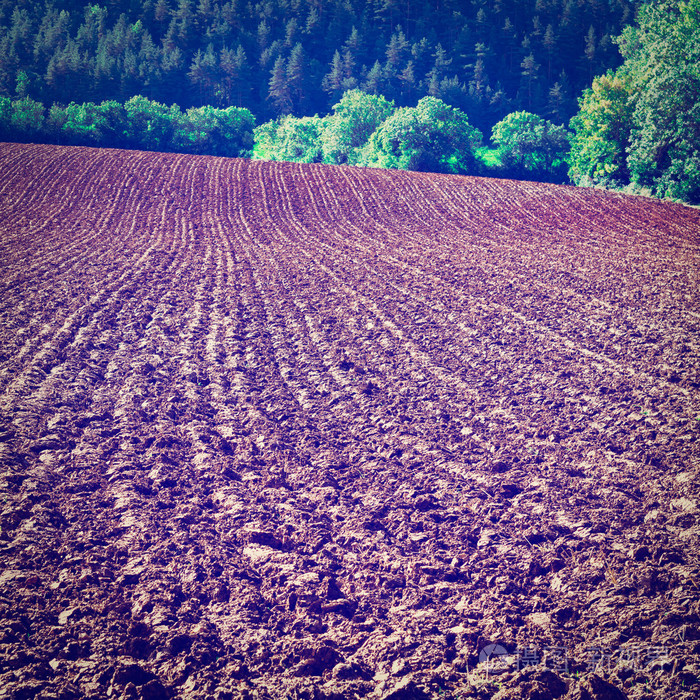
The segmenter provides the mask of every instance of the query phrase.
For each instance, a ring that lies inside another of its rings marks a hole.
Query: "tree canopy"
[[[290,161],[308,163],[321,162],[323,158],[321,139],[321,135],[324,128],[325,120],[318,117],[305,117],[299,118],[288,115],[277,120],[271,121],[256,127],[254,132],[257,157],[275,161]]]
[[[627,76],[608,74],[594,78],[592,87],[584,92],[580,105],[580,111],[570,122],[574,132],[569,160],[571,178],[579,184],[599,184],[621,186],[629,182],[629,170],[627,166],[627,158],[634,107],[632,100],[633,94],[632,83]]]
[[[627,28],[617,40],[625,61],[616,71],[595,79],[592,88],[584,93],[579,112],[570,123],[575,132],[570,159],[570,175],[577,184],[596,183],[619,185],[628,182],[647,189],[660,196],[668,196],[700,203],[700,0],[655,0],[639,8],[638,26]]]
[[[639,29],[631,27],[624,32],[619,42],[625,61],[619,72],[630,79],[635,94],[628,162],[631,180],[639,185],[651,187],[655,193],[700,202],[700,0],[662,1],[643,6],[639,14]]]
[[[383,121],[391,115],[395,107],[394,103],[380,95],[368,94],[356,89],[346,92],[333,108],[333,114],[327,118],[321,136],[322,149],[325,162],[342,164],[346,163],[355,164],[359,162],[360,151]]]
[[[481,133],[470,125],[466,114],[459,109],[452,107],[435,97],[425,97],[420,100],[416,107],[399,108],[373,133],[359,161],[365,165],[423,171],[457,173],[473,173],[475,169],[475,149],[481,142]]]
[[[532,113],[521,111],[510,114],[493,127],[491,140],[498,148],[498,154],[508,176],[525,179],[534,179],[544,181],[564,182],[566,178],[566,159],[570,146],[569,135],[566,129]]]

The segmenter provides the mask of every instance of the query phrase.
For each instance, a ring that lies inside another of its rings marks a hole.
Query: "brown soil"
[[[0,159],[0,698],[329,698],[523,698],[695,698],[700,696],[700,212],[682,206],[593,190],[461,177],[106,150],[3,144]]]

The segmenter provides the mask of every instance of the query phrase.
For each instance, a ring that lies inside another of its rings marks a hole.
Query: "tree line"
[[[466,113],[435,97],[422,97],[414,107],[398,107],[387,98],[353,89],[345,93],[329,115],[308,117],[283,116],[257,126],[249,109],[232,107],[221,109],[208,106],[182,110],[175,104],[168,106],[137,95],[123,104],[118,102],[54,104],[47,110],[41,103],[28,97],[13,100],[0,96],[0,141],[37,141],[67,145],[107,147],[316,163],[327,163],[452,173],[503,176],[557,182],[566,181],[566,155],[569,149],[569,132],[535,114],[525,112],[511,113],[494,127],[491,139],[497,148],[484,147],[482,133],[470,123]]]
[[[0,140],[24,142],[41,142],[58,144],[188,153],[234,157],[250,155],[253,144],[254,117],[248,109],[232,107],[220,109],[207,106],[182,110],[176,105],[167,106],[139,95],[122,104],[116,101],[77,103],[73,102],[66,106],[55,104],[48,110],[39,102],[28,97],[13,100],[0,96]]]
[[[491,135],[492,149],[484,145],[483,134],[471,124],[466,113],[436,97],[422,97],[414,107],[399,107],[383,96],[350,89],[325,117],[304,117],[284,116],[256,127],[254,157],[271,160],[329,163],[459,174],[474,174],[558,182],[566,181],[570,134],[566,129],[532,113],[523,111],[511,113],[493,127]]]

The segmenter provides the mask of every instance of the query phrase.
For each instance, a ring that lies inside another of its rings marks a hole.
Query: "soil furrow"
[[[219,698],[555,698],[611,697],[692,699],[697,695],[699,658],[700,370],[697,359],[700,217],[691,208],[591,190],[474,178],[137,152],[5,144],[0,149],[0,236],[3,342],[0,352],[0,697]],[[483,661],[496,643],[510,655]]]

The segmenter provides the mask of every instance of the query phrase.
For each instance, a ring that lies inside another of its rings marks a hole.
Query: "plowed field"
[[[568,187],[451,176],[108,150],[3,144],[0,153],[0,698],[334,698],[594,698],[698,698],[700,692],[700,212],[680,205]]]

